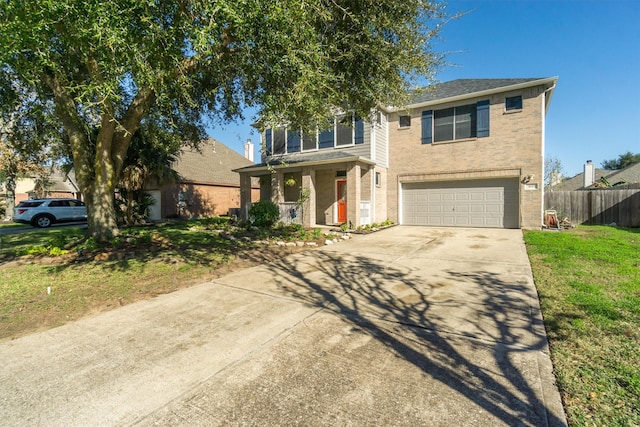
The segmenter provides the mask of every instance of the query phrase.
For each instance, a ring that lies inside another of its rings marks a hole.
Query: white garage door
[[[422,183],[405,183],[402,187],[402,208],[403,224],[414,225],[509,228],[519,228],[519,212],[518,179],[489,179],[466,181],[436,182]]]

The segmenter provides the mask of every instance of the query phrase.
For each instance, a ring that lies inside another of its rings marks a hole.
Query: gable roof
[[[552,93],[558,78],[556,77],[550,77],[546,78],[508,78],[486,79],[459,79],[447,82],[439,83],[423,88],[416,92],[411,98],[408,107],[413,108],[428,105],[433,103],[448,102],[463,99],[481,96],[487,96],[492,94],[542,85],[551,90],[547,100],[547,105],[549,104]],[[390,107],[389,111],[398,110],[396,107]]]
[[[640,183],[640,163],[636,163],[623,169],[614,171],[608,176],[606,178],[612,185],[618,182],[623,181],[630,184],[635,183]]]
[[[574,191],[584,189],[584,172],[582,172],[570,178],[568,178],[557,184],[552,186],[553,191]],[[595,177],[594,182],[599,181],[602,177],[606,177],[613,171],[603,169],[595,168]]]
[[[621,182],[625,182],[629,184],[633,184],[640,183],[640,163],[636,163],[623,169],[617,170],[595,169],[595,176],[594,183],[600,181],[603,176],[611,185]],[[583,185],[583,180],[584,172],[582,172],[557,184],[552,187],[553,191],[573,191],[585,189]],[[594,185],[592,185],[585,188],[594,188]]]
[[[239,185],[239,174],[232,170],[248,166],[255,164],[243,156],[213,138],[209,138],[201,144],[200,151],[192,149],[185,149],[178,159],[171,167],[180,174],[181,181],[215,184],[227,184]]]
[[[52,166],[49,170],[49,174],[44,183],[44,190],[48,193],[79,193],[80,191],[75,181],[75,174],[73,170],[66,173],[56,166]],[[36,177],[16,178],[16,183],[15,194],[26,194],[35,192],[37,188],[42,185]],[[0,188],[3,192],[6,190],[3,185]]]

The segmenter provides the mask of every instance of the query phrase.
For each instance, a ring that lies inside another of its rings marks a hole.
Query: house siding
[[[417,181],[444,181],[501,177],[512,177],[520,180],[522,176],[533,175],[526,188],[520,183],[520,226],[526,228],[538,228],[542,223],[542,194],[543,186],[541,174],[543,161],[543,129],[541,120],[544,116],[542,100],[545,88],[541,86],[465,100],[453,103],[445,103],[410,110],[411,118],[411,128],[398,129],[399,114],[394,112],[389,115],[389,140],[394,141],[389,147],[390,158],[387,191],[387,205],[390,219],[399,222],[399,188],[402,182]],[[421,114],[423,110],[438,109],[471,104],[488,99],[490,103],[490,133],[488,137],[425,144],[421,144]],[[517,112],[505,112],[505,98],[522,95],[523,109]],[[531,190],[536,184],[538,189]]]
[[[388,129],[388,118],[386,114],[381,114],[381,119],[379,124],[372,124],[371,128],[374,135],[374,156],[373,160],[375,160],[377,165],[385,168],[389,166],[389,152]]]

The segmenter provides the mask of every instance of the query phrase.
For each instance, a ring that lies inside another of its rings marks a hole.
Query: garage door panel
[[[482,180],[420,183],[403,184],[403,224],[412,225],[512,228],[519,228],[519,197],[518,193],[519,185],[517,179],[486,179]]]

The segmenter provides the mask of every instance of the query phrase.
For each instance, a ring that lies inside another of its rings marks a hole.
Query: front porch
[[[240,169],[242,218],[247,219],[251,204],[259,200],[251,200],[250,184],[251,178],[258,177],[260,181],[260,200],[270,200],[280,207],[280,220],[285,223],[298,223],[308,228],[319,226],[337,226],[345,223],[351,228],[368,225],[376,221],[375,203],[377,198],[383,198],[379,193],[376,197],[376,168],[373,162],[353,156],[334,161],[281,162],[277,164],[261,165]]]

